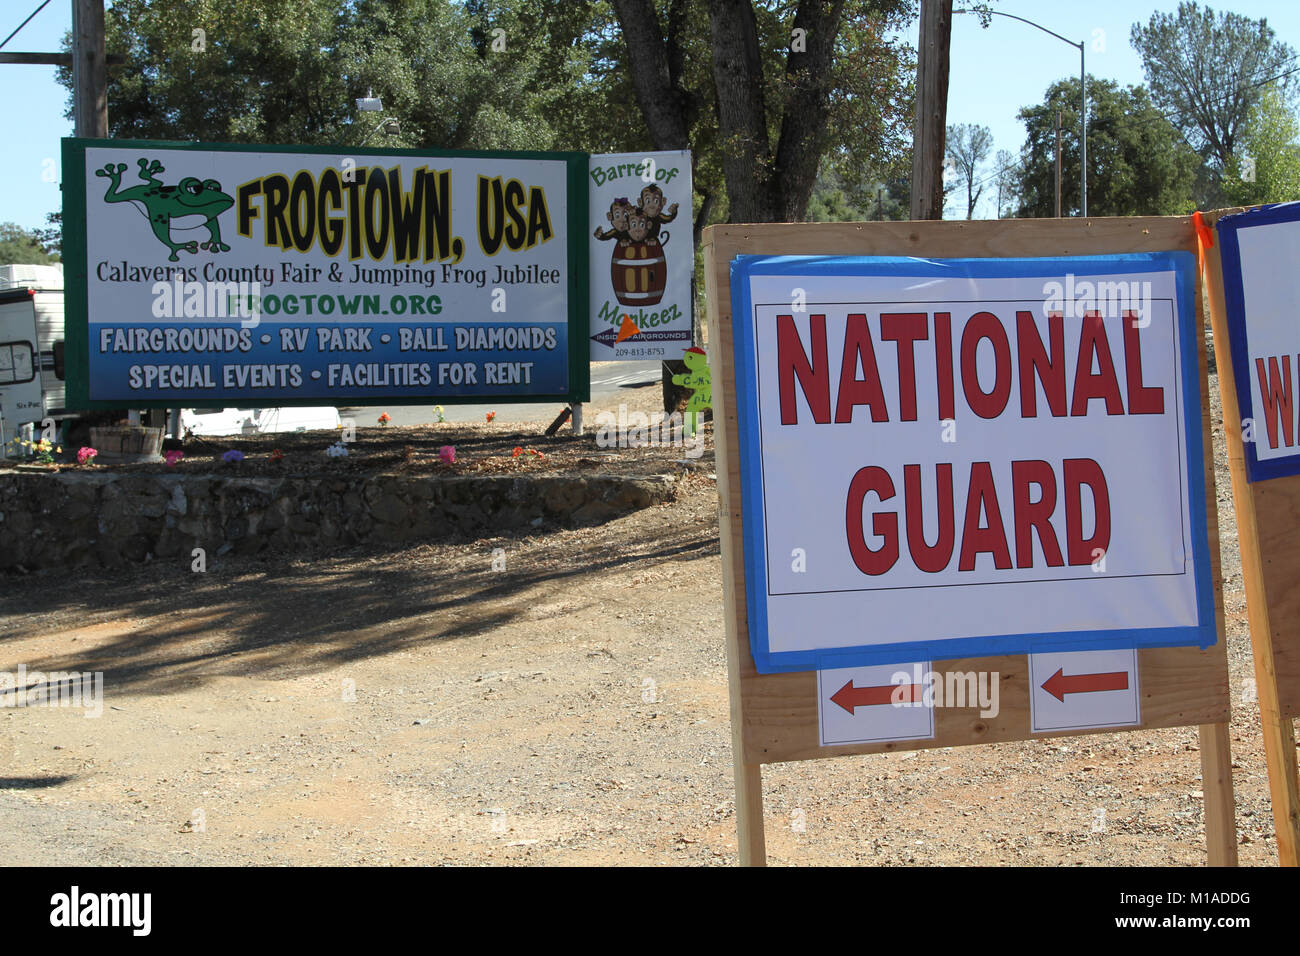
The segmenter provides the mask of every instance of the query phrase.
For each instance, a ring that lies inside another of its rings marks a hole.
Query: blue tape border
[[[1194,310],[1196,259],[1190,252],[1172,252],[1024,259],[923,259],[903,257],[775,256],[747,255],[734,257],[730,267],[735,390],[742,499],[742,534],[750,649],[758,672],[764,674],[942,659],[1050,652],[1185,646],[1211,647],[1217,642],[1217,623],[1212,586],[1207,512],[1199,362],[1196,344],[1201,331]],[[756,385],[756,359],[749,277],[761,275],[820,276],[826,275],[985,278],[1043,277],[1062,278],[1068,272],[1078,276],[1151,272],[1174,272],[1181,355],[1183,407],[1197,622],[1194,626],[1032,634],[1012,634],[773,653],[768,646],[767,587]]]
[[[1244,293],[1238,232],[1243,228],[1300,221],[1300,203],[1285,203],[1266,206],[1222,218],[1215,224],[1219,239],[1230,356],[1239,414],[1243,420],[1256,418],[1253,407],[1248,337],[1244,303]],[[1257,457],[1256,442],[1243,442],[1247,481],[1252,482],[1300,474],[1300,451],[1286,458],[1261,460]]]

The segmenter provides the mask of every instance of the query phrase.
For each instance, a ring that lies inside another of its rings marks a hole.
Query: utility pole
[[[943,161],[944,157],[952,12],[953,0],[921,0],[916,114],[914,135],[910,214],[913,220],[943,219]]]
[[[83,138],[108,138],[107,102],[107,62],[105,44],[105,21],[103,0],[72,0],[72,52],[74,135]]]
[[[1061,202],[1062,145],[1062,112],[1057,110],[1056,141],[1055,184],[1055,218],[1061,218],[1062,207]]]

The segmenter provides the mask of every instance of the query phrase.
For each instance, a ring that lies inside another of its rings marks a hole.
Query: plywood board
[[[1248,482],[1234,370],[1229,353],[1222,264],[1217,243],[1205,251],[1211,317],[1218,356],[1217,365],[1250,628],[1260,712],[1280,863],[1291,866],[1300,865],[1300,777],[1297,773],[1294,718],[1300,715],[1300,532],[1300,475]],[[1224,215],[1241,210],[1220,210],[1205,217],[1211,225]]]
[[[816,671],[758,675],[749,647],[742,539],[741,491],[730,292],[730,263],[736,255],[848,255],[923,256],[929,258],[1066,256],[1180,250],[1197,253],[1196,231],[1190,216],[1090,220],[717,225],[706,229],[703,242],[719,481],[724,588],[741,863],[763,863],[761,764],[766,763],[1078,734],[1033,734],[1030,728],[1028,657],[1020,655],[934,662],[936,672],[999,671],[1001,705],[996,716],[982,717],[978,707],[935,709],[934,738],[828,747],[820,746]],[[1218,642],[1211,647],[1142,649],[1138,652],[1141,728],[1201,725],[1207,798],[1207,842],[1211,865],[1235,864],[1235,835],[1227,727],[1230,711],[1213,461],[1207,453],[1204,463],[1210,553]],[[1211,448],[1206,355],[1203,338],[1197,336],[1204,448]],[[1203,314],[1202,286],[1196,282],[1195,314]]]

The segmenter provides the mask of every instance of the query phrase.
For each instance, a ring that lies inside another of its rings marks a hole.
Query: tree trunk
[[[912,220],[943,219],[943,166],[946,124],[946,108],[949,74],[949,53],[953,0],[921,0],[921,20],[918,50],[918,70],[916,116],[914,137],[911,212]]]
[[[682,0],[674,0],[670,9],[669,40],[666,44],[652,0],[612,0],[628,50],[628,59],[637,100],[656,150],[685,149],[689,147],[688,126],[686,112],[687,98],[679,86],[682,52],[679,40],[686,19]]]
[[[785,103],[776,154],[780,216],[785,221],[800,221],[804,218],[815,183],[825,144],[825,133],[828,118],[832,59],[843,8],[843,0],[802,0],[795,13],[794,31],[803,30],[805,43],[797,50],[792,42],[787,55],[786,79],[793,92]]]
[[[723,144],[722,166],[727,186],[731,222],[769,222],[777,220],[778,207],[764,98],[762,69],[755,16],[750,0],[710,0],[709,14],[713,53],[713,75],[719,115],[719,127]]]
[[[653,146],[656,150],[689,149],[689,123],[694,110],[694,99],[680,85],[684,54],[683,37],[686,21],[685,0],[672,0],[669,7],[667,38],[663,32],[652,0],[612,0],[628,50],[628,59],[639,106],[648,128]],[[663,361],[661,368],[663,407],[667,414],[684,407],[692,391],[672,383],[672,376],[688,371],[683,361]],[[704,222],[696,221],[694,239],[697,246]],[[692,282],[692,310],[694,305],[694,286]],[[708,200],[707,196],[703,213],[707,214]]]

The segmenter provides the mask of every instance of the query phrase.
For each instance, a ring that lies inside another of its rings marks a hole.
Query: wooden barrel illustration
[[[660,303],[666,287],[666,261],[662,246],[657,242],[652,244],[643,241],[616,242],[611,254],[611,281],[618,303],[629,306],[648,306]]]

